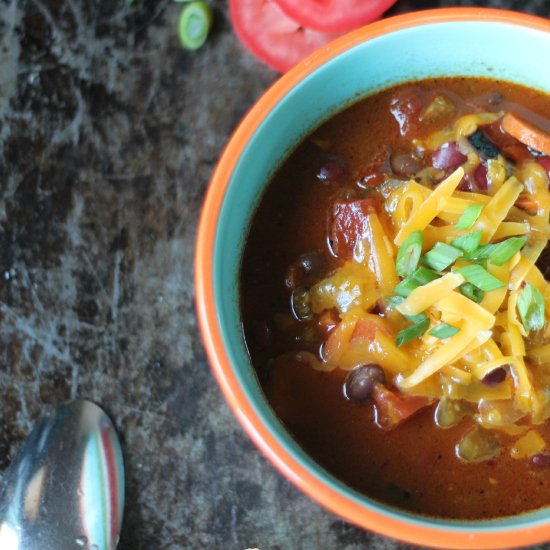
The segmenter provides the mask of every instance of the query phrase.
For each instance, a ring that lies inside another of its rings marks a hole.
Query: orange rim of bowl
[[[196,305],[200,330],[211,367],[224,396],[241,425],[260,450],[284,476],[310,497],[337,515],[361,527],[392,538],[423,545],[451,548],[500,548],[533,544],[550,538],[550,522],[514,527],[482,531],[455,530],[449,523],[439,526],[423,524],[421,516],[416,520],[399,519],[368,507],[328,486],[296,460],[264,423],[251,405],[237,378],[225,348],[218,320],[214,293],[213,256],[220,210],[235,167],[253,134],[282,98],[312,72],[341,53],[369,40],[393,32],[413,27],[437,23],[478,21],[510,24],[550,33],[550,22],[540,17],[504,10],[481,8],[443,8],[400,15],[373,23],[337,39],[305,59],[274,83],[250,110],[234,132],[225,149],[212,176],[203,205],[198,228],[195,258],[195,275]]]

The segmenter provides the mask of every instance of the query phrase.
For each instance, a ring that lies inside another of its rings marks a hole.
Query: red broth
[[[376,185],[389,176],[405,180],[420,168],[411,157],[411,137],[424,138],[470,110],[497,111],[511,108],[542,128],[550,118],[550,97],[526,88],[484,79],[431,79],[391,88],[363,100],[333,117],[303,141],[282,165],[265,192],[255,213],[245,248],[241,274],[241,305],[245,336],[251,358],[270,405],[300,446],[330,473],[353,488],[377,500],[421,514],[447,518],[484,519],[518,514],[550,505],[550,468],[534,465],[532,460],[511,459],[509,449],[514,438],[499,433],[504,450],[497,458],[469,464],[457,459],[455,445],[474,423],[469,417],[448,430],[435,426],[433,404],[389,431],[377,426],[372,402],[357,403],[344,397],[343,386],[347,372],[337,368],[329,373],[316,371],[295,356],[305,351],[318,355],[334,320],[316,315],[298,321],[300,304],[291,302],[291,287],[308,287],[334,271],[343,262],[332,254],[329,239],[331,214],[335,201],[376,196]],[[455,111],[420,122],[418,114],[438,96],[448,98]],[[550,424],[536,426],[538,433],[550,444]],[[539,156],[521,145],[514,154]],[[484,185],[481,177],[471,185]]]

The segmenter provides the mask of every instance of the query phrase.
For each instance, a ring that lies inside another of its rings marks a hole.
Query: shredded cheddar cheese
[[[530,456],[545,446],[536,433],[517,421],[528,418],[535,424],[550,418],[550,393],[542,390],[550,386],[550,285],[535,264],[548,243],[550,204],[547,175],[540,165],[530,160],[511,171],[509,162],[500,154],[483,160],[466,139],[482,125],[498,120],[502,113],[477,113],[460,117],[454,125],[416,143],[430,151],[452,140],[457,143],[465,162],[434,187],[424,182],[424,172],[404,184],[387,188],[383,213],[369,212],[365,222],[365,234],[353,259],[308,290],[314,314],[335,308],[342,319],[327,339],[320,364],[313,367],[321,370],[350,369],[372,361],[383,367],[390,384],[403,393],[447,402],[457,400],[474,404],[474,420],[484,428],[502,430],[511,435],[523,435],[512,450],[515,458]],[[484,160],[489,188],[487,193],[460,191],[464,176],[472,173]],[[527,196],[536,206],[535,212],[522,209],[522,201]],[[376,316],[371,311],[382,304],[382,312]],[[414,254],[405,248],[414,242]]]

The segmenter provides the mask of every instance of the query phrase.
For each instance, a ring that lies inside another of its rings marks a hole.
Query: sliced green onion
[[[422,285],[418,281],[411,277],[409,277],[402,280],[394,289],[394,293],[405,298],[410,295],[413,290]]]
[[[459,229],[464,230],[470,229],[478,218],[484,206],[480,204],[475,204],[467,207],[455,225],[455,229]]]
[[[437,271],[442,271],[453,263],[462,255],[462,251],[452,246],[438,241],[433,248],[425,254],[423,260],[425,264]]]
[[[480,265],[473,264],[457,269],[457,272],[463,275],[466,280],[478,288],[484,291],[491,291],[503,287],[504,283],[492,275]]]
[[[440,275],[434,271],[420,265],[413,274],[412,277],[414,279],[422,285],[424,285],[436,279],[440,278]]]
[[[527,242],[527,237],[512,237],[496,244],[488,259],[492,263],[496,265],[501,266],[511,259]]]
[[[395,308],[405,300],[405,298],[401,296],[391,296],[386,299],[386,300],[390,306],[391,307],[395,309]]]
[[[414,324],[417,324],[421,322],[429,320],[425,313],[418,313],[420,314],[412,315],[404,315],[405,318],[410,321]]]
[[[465,296],[475,302],[479,303],[483,300],[484,292],[470,283],[463,283],[459,288],[460,292]]]
[[[441,323],[429,331],[428,334],[437,338],[442,339],[450,338],[454,335],[459,332],[459,328],[449,324],[445,323]]]
[[[486,244],[480,246],[472,252],[467,254],[463,259],[479,261],[480,260],[487,260],[496,248],[497,244]]]
[[[454,239],[450,244],[468,254],[472,253],[479,247],[483,231],[480,229],[475,231],[461,236]]]
[[[404,315],[404,317],[413,323],[416,324],[423,321],[428,320],[428,317],[424,313],[420,313],[416,315]],[[386,299],[389,304],[391,308],[395,308],[406,300],[401,296],[392,296]]]
[[[396,273],[401,277],[406,277],[412,274],[418,266],[418,264],[422,250],[423,238],[423,233],[420,231],[413,231],[399,248],[396,259]]]
[[[487,266],[488,260],[484,259],[478,259],[474,260],[474,263],[479,265],[483,267],[485,269],[487,269]]]
[[[539,330],[543,328],[545,320],[545,301],[543,296],[538,289],[529,283],[526,283],[525,287],[518,297],[517,306],[524,327],[527,332],[534,330]]]
[[[399,347],[413,340],[422,336],[426,331],[429,327],[429,321],[426,317],[425,319],[407,328],[402,330],[397,334],[396,339],[396,345]]]
[[[206,40],[212,23],[212,12],[209,6],[205,2],[199,1],[195,1],[186,5],[182,10],[179,17],[178,26],[178,32],[181,44],[185,48],[189,50],[196,50],[202,46]]]

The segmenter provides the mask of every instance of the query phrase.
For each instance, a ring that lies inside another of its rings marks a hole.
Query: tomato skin
[[[347,32],[377,19],[397,1],[395,0],[275,0],[285,13],[303,26],[323,32]]]
[[[277,4],[271,0],[229,0],[230,15],[234,30],[240,40],[254,56],[270,67],[280,72],[285,72],[316,50],[340,35],[320,32],[303,27],[283,13]]]

